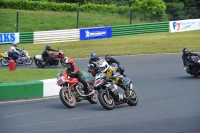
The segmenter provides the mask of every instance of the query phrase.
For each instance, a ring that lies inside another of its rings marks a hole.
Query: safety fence
[[[156,23],[152,23],[138,24],[126,25],[116,26],[112,26],[112,35],[113,37],[117,36],[132,35],[144,34],[151,33],[168,32],[169,32],[169,22],[154,22]]]
[[[191,19],[187,20],[183,20],[166,22],[156,22],[152,23],[136,24],[123,25],[113,26],[106,26],[102,27],[86,28],[77,29],[63,30],[43,31],[33,32],[8,33],[0,33],[0,44],[7,43],[11,43],[15,41],[21,43],[21,44],[28,43],[32,44],[49,43],[63,42],[76,41],[91,40],[115,37],[120,36],[132,35],[145,34],[151,33],[172,32],[180,32],[194,30],[199,30],[200,28],[200,19]]]
[[[169,22],[154,22],[154,23],[134,24],[127,25],[111,26],[100,27],[90,28],[73,29],[67,30],[60,30],[46,31],[30,32],[10,33],[0,33],[0,44],[3,43],[11,43],[15,41],[16,41],[22,44],[26,43],[29,44],[51,43],[62,42],[89,40],[97,39],[108,38],[119,36],[132,35],[142,34],[153,33],[165,32],[169,32]],[[10,37],[8,36],[12,36],[12,38]]]

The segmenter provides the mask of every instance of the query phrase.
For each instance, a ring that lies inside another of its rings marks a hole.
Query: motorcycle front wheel
[[[136,106],[138,102],[138,98],[135,92],[131,87],[130,89],[130,86],[133,86],[133,84],[131,81],[129,85],[130,90],[130,95],[128,101],[128,103],[127,104],[131,106]]]
[[[24,63],[27,65],[31,65],[33,63],[33,59],[32,58],[28,58],[24,60]]]
[[[70,95],[68,91],[69,90],[67,90],[63,88],[61,89],[60,90],[59,95],[62,102],[66,107],[70,108],[74,108],[76,104],[76,99],[73,93],[71,92],[70,91]]]
[[[9,64],[9,60],[4,58],[1,60],[1,64],[4,66],[8,66]]]
[[[112,110],[113,109],[115,104],[114,101],[113,97],[110,95],[110,98],[108,97],[106,91],[100,91],[98,94],[98,98],[100,103],[104,108],[108,110]]]
[[[90,95],[92,96],[87,96],[87,100],[92,104],[94,104],[98,103],[98,92],[96,91],[95,90],[94,94]]]

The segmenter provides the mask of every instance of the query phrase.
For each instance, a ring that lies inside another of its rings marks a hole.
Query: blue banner
[[[0,44],[6,43],[10,43],[17,42],[19,43],[19,33],[0,33]]]
[[[112,32],[111,27],[99,27],[95,28],[88,28],[80,29],[80,40],[90,40],[99,39],[108,38],[112,37]]]

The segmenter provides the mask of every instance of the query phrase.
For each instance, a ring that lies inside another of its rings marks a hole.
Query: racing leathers
[[[18,54],[19,51],[22,51],[18,48],[13,46],[12,45],[8,51],[8,56],[11,57],[15,60],[20,60],[21,58]]]
[[[182,55],[183,63],[184,67],[186,67],[186,71],[189,73],[191,71],[193,64],[192,56],[198,56],[198,54],[190,52],[187,53],[189,54],[184,54]]]
[[[89,59],[88,72],[91,72],[92,76],[95,76],[98,71],[98,64],[97,66],[99,59],[100,61],[99,57],[92,58],[92,57]]]
[[[117,71],[116,70],[113,66],[109,66],[108,70],[105,72],[107,78],[112,78],[110,77],[114,78],[115,83],[123,89],[124,89],[126,96],[130,95],[129,94],[129,88],[125,87],[127,86],[125,85],[123,80],[124,80],[122,75]]]
[[[82,83],[84,86],[84,90],[86,95],[90,93],[91,93],[92,90],[89,86],[85,80],[85,79],[82,73],[81,73],[76,65],[71,65],[71,67],[68,67],[66,71],[67,71],[67,72],[70,77],[74,77],[78,79],[78,81]]]
[[[121,66],[120,62],[114,58],[109,58],[109,61],[107,58],[106,60],[109,65],[113,64],[111,63],[116,63],[118,66],[120,74],[126,77],[125,73],[124,75],[124,70]]]
[[[53,57],[49,55],[49,51],[51,51],[60,52],[58,50],[50,49],[45,49],[42,54],[42,57],[45,61],[51,65],[52,64],[54,63],[51,63],[55,60],[54,57]]]

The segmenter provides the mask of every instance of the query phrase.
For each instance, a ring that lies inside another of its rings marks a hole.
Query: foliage
[[[162,1],[164,0],[136,0],[134,4],[133,5],[133,9],[134,9],[139,12],[141,10],[144,12],[142,13],[146,12],[145,17],[149,17],[150,16],[158,18],[159,17],[163,17],[165,13],[166,7],[164,2]]]
[[[174,19],[179,20],[182,18],[183,18],[184,12],[183,13],[184,4],[181,2],[174,2],[170,3],[166,3],[167,9],[166,11],[169,17],[169,20],[176,20]]]

